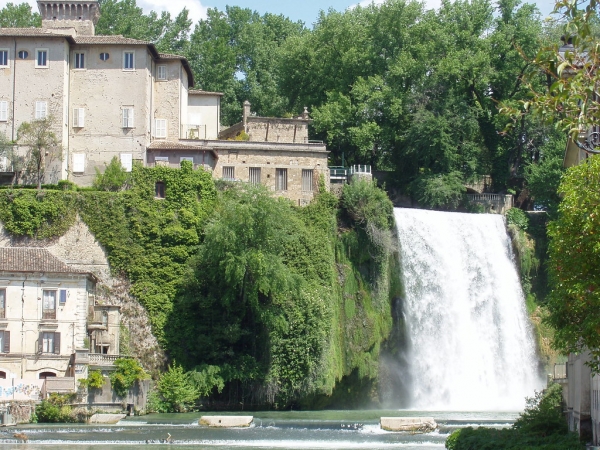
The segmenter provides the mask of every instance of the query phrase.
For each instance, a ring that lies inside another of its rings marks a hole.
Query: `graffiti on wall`
[[[41,400],[41,390],[44,380],[34,380],[12,379],[0,379],[0,400],[14,399],[17,400]]]

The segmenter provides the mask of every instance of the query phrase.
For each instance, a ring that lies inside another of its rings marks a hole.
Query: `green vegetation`
[[[567,425],[562,412],[562,386],[554,384],[542,392],[538,392],[533,398],[528,398],[525,410],[511,428],[505,429],[493,429],[482,427],[475,429],[471,427],[458,430],[452,433],[446,442],[446,449],[452,450],[582,450],[586,447],[580,442],[576,434],[568,432]]]
[[[156,412],[164,412],[168,413],[175,412],[185,412],[191,409],[194,405],[200,394],[189,374],[184,372],[184,368],[173,363],[160,377],[156,384],[153,396],[149,402],[149,409]]]
[[[112,387],[114,391],[118,396],[123,397],[127,395],[129,389],[136,383],[148,378],[149,376],[135,359],[127,358],[120,358],[115,360],[114,365],[116,369],[109,375]]]
[[[35,420],[40,423],[80,423],[85,422],[89,413],[84,409],[79,408],[75,409],[70,405],[75,399],[75,394],[63,394],[51,393],[48,398],[42,401],[35,409]]]
[[[117,156],[115,156],[106,167],[104,172],[102,174],[97,167],[95,168],[96,172],[96,177],[93,184],[94,188],[98,190],[109,191],[116,192],[127,188],[131,178],[129,173],[123,168]]]
[[[82,386],[94,389],[98,389],[103,387],[104,383],[104,378],[100,370],[93,370],[88,373],[88,378],[80,379],[79,381]]]

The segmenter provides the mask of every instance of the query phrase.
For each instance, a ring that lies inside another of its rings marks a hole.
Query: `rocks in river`
[[[207,425],[210,427],[249,427],[253,420],[253,416],[202,416],[199,421],[199,425]]]
[[[390,431],[405,431],[421,433],[425,433],[433,431],[438,427],[433,417],[380,417],[380,426],[383,430]]]

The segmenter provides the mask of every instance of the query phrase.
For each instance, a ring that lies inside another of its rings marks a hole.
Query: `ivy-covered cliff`
[[[386,194],[365,181],[345,186],[340,200],[323,190],[309,206],[300,209],[284,199],[273,198],[263,187],[224,183],[217,188],[210,174],[182,162],[182,169],[135,167],[127,190],[112,192],[91,190],[57,189],[6,189],[0,191],[0,220],[11,235],[43,239],[63,235],[79,215],[106,251],[113,276],[128,279],[131,293],[148,312],[154,334],[170,358],[203,384],[205,397],[221,406],[235,408],[241,405],[286,407],[290,405],[325,406],[334,401],[348,405],[348,399],[375,397],[381,347],[392,330],[391,300],[399,295],[392,208]],[[155,182],[164,182],[165,199],[155,199]]]

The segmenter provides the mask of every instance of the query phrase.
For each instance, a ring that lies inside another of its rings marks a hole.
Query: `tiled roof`
[[[64,38],[73,43],[75,42],[73,38],[70,34],[61,34],[49,32],[41,28],[35,28],[32,27],[28,28],[0,28],[0,36],[21,37],[49,37]]]
[[[207,91],[201,90],[194,90],[190,89],[188,92],[189,95],[214,95],[223,96],[224,94],[220,92]]]
[[[148,147],[148,149],[155,150],[197,150],[212,151],[212,148],[208,148],[203,145],[188,145],[181,142],[174,141],[154,140]]]
[[[19,272],[38,272],[61,273],[75,273],[86,274],[86,272],[72,268],[61,261],[44,248],[31,248],[17,247],[13,248],[5,247],[0,247],[0,271]]]
[[[75,37],[75,42],[78,44],[105,44],[128,45],[147,45],[151,44],[151,42],[134,39],[124,37],[121,35],[108,35],[106,36],[79,36]]]

